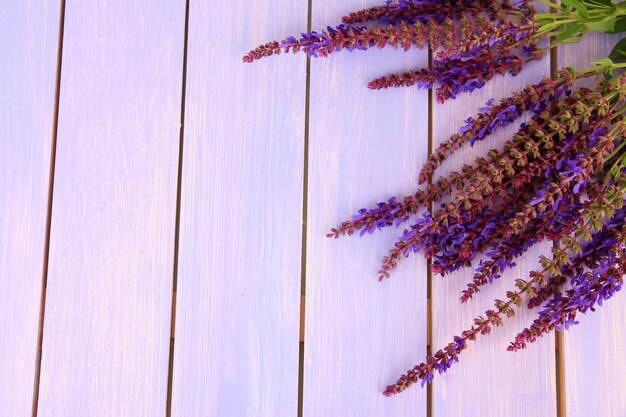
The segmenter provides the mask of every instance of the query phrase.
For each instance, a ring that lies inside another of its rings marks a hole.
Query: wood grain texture
[[[34,1],[5,2],[0,5],[0,250],[0,361],[0,416],[24,416],[30,413],[35,372],[40,301],[46,225],[51,143],[53,127],[59,22],[59,1]]]
[[[624,395],[624,379],[626,375],[626,342],[624,318],[626,314],[626,306],[624,294],[619,293],[595,311],[578,317],[580,324],[571,328],[563,334],[565,369],[565,386],[567,417],[584,417],[594,415],[610,417],[626,416],[626,399]],[[573,66],[580,69],[590,67],[592,62],[607,55],[620,37],[593,33],[589,35],[578,45],[559,46],[558,66]],[[579,84],[589,86],[594,85],[591,79]]]
[[[156,416],[165,414],[170,327],[178,148],[179,140],[184,21],[184,1],[68,1],[66,12],[57,155],[50,250],[50,256],[38,416]]]
[[[307,1],[280,1],[251,3],[235,2],[224,8],[215,8],[212,2],[190,2],[188,66],[183,173],[172,406],[172,416],[293,416],[297,414],[298,365],[304,131],[306,61],[304,56],[273,57],[253,64],[241,64],[242,55],[257,45],[306,27]]]
[[[556,415],[555,350],[553,337],[544,338],[524,351],[512,353],[506,351],[507,346],[519,330],[532,322],[537,312],[524,309],[512,319],[505,319],[504,327],[494,329],[491,335],[473,342],[460,357],[460,362],[452,367],[446,376],[435,378],[433,389],[434,415],[438,417],[462,415],[473,416],[543,417]],[[433,277],[432,291],[433,327],[433,350],[439,349],[471,325],[476,315],[484,315],[484,311],[492,307],[494,298],[504,299],[506,291],[514,288],[514,278],[527,278],[530,271],[539,267],[538,255],[550,247],[545,245],[533,248],[517,261],[517,267],[509,271],[464,306],[459,301],[460,293],[473,276],[472,268],[464,268],[443,278],[437,275]],[[516,77],[495,77],[483,89],[444,104],[434,106],[434,134],[435,146],[463,125],[466,118],[471,116],[491,98],[499,99],[505,97],[529,84],[538,82],[543,75],[549,75],[549,57],[528,66]],[[451,157],[440,169],[440,174],[460,169],[463,163],[471,163],[476,157],[501,144],[516,131],[517,124],[487,138],[473,147],[464,148]]]
[[[394,228],[360,238],[356,236],[335,240],[324,237],[328,231],[362,207],[369,207],[392,196],[409,194],[415,187],[418,168],[425,160],[428,150],[428,93],[411,88],[375,92],[367,89],[367,83],[378,76],[428,65],[427,51],[406,53],[392,49],[338,54],[327,59],[312,60],[311,71],[306,302],[303,415],[307,417],[328,416],[426,416],[426,390],[416,389],[391,399],[382,395],[384,387],[425,356],[427,319],[426,309],[427,279],[426,263],[420,255],[403,261],[390,280],[378,283],[377,274],[382,258],[392,246],[400,231]],[[344,13],[379,3],[359,1],[313,0],[313,30],[337,23]]]

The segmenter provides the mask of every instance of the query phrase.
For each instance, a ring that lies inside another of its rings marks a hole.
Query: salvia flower
[[[540,256],[541,268],[515,280],[510,290],[449,343],[406,372],[384,390],[386,396],[394,395],[419,382],[423,386],[448,370],[479,335],[487,335],[521,308],[538,308],[537,318],[512,341],[507,350],[521,350],[547,333],[575,325],[579,314],[595,310],[621,289],[626,268],[626,108],[626,75],[613,76],[613,69],[625,68],[626,42],[620,41],[612,53],[586,70],[562,69],[554,80],[546,78],[498,102],[490,100],[454,134],[436,148],[419,173],[419,188],[403,198],[391,197],[371,208],[364,208],[329,232],[328,237],[372,233],[385,227],[405,225],[404,230],[383,260],[377,277],[387,279],[402,259],[420,252],[431,261],[431,271],[443,277],[462,267],[474,267],[474,276],[461,295],[460,302],[468,302],[486,285],[502,277],[504,271],[515,268],[515,260],[538,242],[552,242],[551,256]],[[529,0],[511,3],[507,0],[389,0],[384,4],[348,14],[340,25],[260,45],[243,57],[245,63],[285,52],[304,52],[310,57],[324,57],[345,50],[352,51],[385,48],[403,49],[430,48],[433,57],[431,66],[381,77],[368,84],[371,89],[411,86],[435,90],[439,103],[480,88],[496,75],[518,74],[528,62],[540,59],[554,44],[578,42],[588,31],[624,32],[626,25],[618,16],[618,5],[610,1],[568,1],[551,13],[538,13]],[[493,150],[445,176],[434,178],[437,169],[452,153],[514,123],[519,124],[516,133],[498,149]],[[597,76],[595,89],[573,89],[575,79]],[[531,117],[527,122],[519,123],[525,113]]]
[[[345,50],[351,51],[390,47],[403,50],[429,48],[433,53],[433,65],[429,68],[421,68],[381,77],[368,83],[371,89],[410,86],[429,89],[437,86],[437,100],[443,102],[460,94],[481,88],[496,75],[510,74],[517,75],[529,61],[541,59],[549,48],[548,39],[552,35],[552,44],[577,42],[589,31],[597,30],[615,33],[615,23],[601,26],[589,21],[589,14],[593,12],[594,20],[615,21],[613,13],[617,9],[606,2],[588,3],[576,2],[574,6],[564,6],[554,13],[537,13],[530,0],[524,0],[512,3],[507,0],[391,0],[383,4],[350,13],[342,19],[343,23],[325,30],[302,33],[298,36],[288,36],[280,42],[272,41],[250,51],[242,59],[247,63],[284,52],[304,52],[310,57],[323,57]]]
[[[563,69],[556,80],[546,79],[496,103],[492,101],[435,152],[426,163],[420,175],[421,182],[429,180],[446,157],[466,144],[480,140],[500,127],[513,123],[525,112],[533,114],[500,149],[493,149],[463,168],[424,186],[402,199],[393,197],[371,209],[363,209],[328,234],[334,238],[355,233],[371,233],[381,228],[409,223],[383,261],[378,279],[387,278],[403,258],[419,252],[432,261],[431,271],[442,276],[463,267],[473,267],[476,274],[461,295],[461,302],[468,302],[484,286],[502,277],[503,272],[515,266],[515,259],[537,243],[547,240],[553,243],[552,257],[540,257],[542,269],[516,279],[514,288],[482,315],[475,318],[470,327],[385,389],[385,395],[394,395],[414,384],[430,382],[436,374],[445,373],[478,336],[488,334],[519,308],[532,308],[545,304],[532,324],[518,335],[508,349],[512,351],[523,348],[551,330],[565,328],[576,323],[576,314],[593,309],[619,291],[626,268],[626,219],[626,175],[606,177],[607,170],[616,169],[626,172],[626,148],[621,139],[625,128],[622,114],[626,109],[626,76],[598,82],[596,89],[572,89],[573,82],[578,78],[598,75],[602,67],[577,72],[571,69]],[[573,287],[563,294],[561,287],[569,282]]]

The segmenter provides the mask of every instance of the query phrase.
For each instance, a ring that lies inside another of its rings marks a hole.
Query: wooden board
[[[305,89],[306,61],[304,56],[281,56],[250,64],[241,64],[242,55],[255,46],[307,26],[307,1],[282,1],[249,3],[236,2],[217,9],[212,2],[190,2],[188,66],[184,155],[172,404],[172,416],[297,416],[297,407],[303,170]]]
[[[303,416],[310,417],[338,415],[345,416],[426,416],[426,391],[418,388],[392,399],[382,396],[384,388],[425,356],[427,319],[426,308],[427,276],[426,263],[420,255],[404,260],[390,280],[379,283],[376,276],[382,259],[401,231],[394,228],[363,237],[346,237],[337,241],[324,237],[329,230],[364,207],[369,207],[394,195],[404,196],[414,189],[419,165],[424,162],[428,151],[428,94],[415,88],[374,92],[367,89],[367,83],[378,76],[428,65],[427,52],[384,50],[338,54],[327,59],[312,60],[311,71],[306,294],[306,316],[304,352]],[[339,23],[342,14],[380,2],[313,0],[313,30]]]
[[[72,1],[66,7],[57,155],[50,249],[50,256],[38,416],[155,416],[164,414],[166,401],[174,247],[174,235],[184,33],[184,2],[103,0],[98,2]]]
[[[0,416],[28,416],[31,410],[36,362],[38,327],[46,226],[51,144],[53,129],[59,22],[59,1],[34,1],[4,2],[0,7],[0,118],[0,335]]]
[[[624,319],[626,315],[626,304],[624,294],[620,293],[595,311],[578,317],[579,324],[564,332],[565,386],[567,417],[584,417],[593,415],[615,417],[626,415],[626,401],[623,384],[626,373],[626,341]],[[592,62],[607,55],[619,39],[619,36],[613,36],[590,34],[579,45],[559,47],[558,62],[560,66],[573,66],[580,69],[590,67]],[[584,86],[593,86],[593,80],[585,80]]]
[[[434,416],[453,416],[460,415],[490,417],[555,416],[556,409],[555,345],[553,337],[545,338],[526,350],[515,353],[506,352],[506,348],[518,331],[532,322],[537,312],[525,309],[514,318],[506,320],[504,327],[494,329],[490,336],[482,337],[461,354],[459,363],[454,365],[445,376],[435,378],[433,389]],[[534,248],[517,261],[517,267],[509,271],[465,305],[461,305],[458,299],[465,286],[473,277],[473,269],[463,268],[443,278],[437,275],[433,276],[432,307],[433,352],[443,346],[471,325],[475,316],[492,307],[494,298],[504,299],[506,291],[514,288],[514,279],[518,277],[526,279],[529,272],[539,267],[538,257],[542,250],[549,252],[548,246]],[[531,83],[537,83],[543,75],[549,75],[549,57],[540,62],[531,63],[518,77],[495,77],[483,89],[444,104],[434,106],[434,140],[437,145],[464,124],[466,118],[475,114],[478,107],[482,107],[490,98],[501,99]],[[448,160],[440,169],[441,174],[460,169],[463,163],[471,163],[476,157],[501,144],[517,130],[510,126],[473,147],[464,148]]]

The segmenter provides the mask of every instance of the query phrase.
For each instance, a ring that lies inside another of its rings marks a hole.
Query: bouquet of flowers
[[[419,175],[420,188],[404,198],[392,197],[370,209],[365,208],[329,232],[330,237],[369,233],[390,226],[409,225],[383,260],[377,277],[387,279],[403,258],[421,251],[432,263],[431,271],[443,276],[461,267],[473,267],[475,275],[459,298],[464,303],[515,265],[515,259],[540,241],[552,241],[552,254],[540,258],[542,268],[514,281],[510,290],[481,316],[476,317],[470,327],[386,388],[384,395],[395,395],[421,380],[422,387],[437,373],[445,373],[472,341],[514,315],[516,307],[539,308],[536,319],[513,339],[507,350],[523,349],[546,333],[576,324],[577,314],[592,311],[621,289],[626,268],[626,117],[626,75],[617,74],[626,65],[626,40],[619,42],[610,55],[585,69],[563,68],[554,79],[546,78],[497,102],[492,100],[430,155]],[[578,42],[589,30],[611,33],[626,31],[626,3],[614,3],[608,0],[563,0],[561,6],[542,0],[553,11],[539,14],[528,0],[512,4],[507,0],[400,0],[355,12],[343,18],[343,25],[260,46],[243,57],[246,62],[281,53],[302,51],[313,57],[322,57],[337,51],[388,47],[417,48],[429,47],[435,53],[431,67],[380,78],[369,83],[370,88],[412,86],[435,89],[440,102],[483,86],[494,74],[518,74],[529,60],[539,59],[556,44]],[[518,131],[499,149],[493,149],[456,172],[435,178],[438,167],[456,150],[481,140],[502,127],[518,122]],[[595,89],[573,88],[577,79],[595,77]],[[521,116],[529,113],[531,120],[520,124]]]

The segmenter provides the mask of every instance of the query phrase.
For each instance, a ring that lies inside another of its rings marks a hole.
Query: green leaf
[[[617,20],[620,16],[617,5],[611,2],[604,7],[604,9],[601,13],[601,17],[590,19],[583,23],[590,29],[595,31],[606,32],[610,32],[614,30]]]
[[[603,58],[598,60],[594,62],[595,67],[596,66],[603,67],[611,67],[613,66],[613,62],[611,58],[609,57],[605,57]]]
[[[594,62],[594,65],[603,70],[603,73],[606,80],[610,80],[612,77],[613,66],[613,62],[610,57],[606,57],[601,59]]]
[[[585,22],[585,26],[589,29],[595,31],[610,33],[614,30],[616,24],[617,18],[614,16],[610,16],[599,19],[591,20],[592,21]]]
[[[588,9],[585,5],[584,3],[579,0],[561,0],[561,4],[563,4],[569,6],[574,9],[577,10],[582,17],[587,18],[589,17],[589,13]]]
[[[571,43],[576,43],[583,37],[587,30],[584,24],[573,24],[569,25],[558,34],[554,41],[555,45]]]
[[[537,32],[537,34],[540,34],[548,32],[560,26],[562,24],[559,22],[554,22],[543,25],[540,25],[540,27]]]
[[[626,32],[626,16],[622,16],[618,18],[617,19],[614,26],[614,28],[610,31],[605,32],[608,33],[613,34]]]
[[[619,41],[608,56],[611,62],[621,63],[626,62],[626,38]]]

